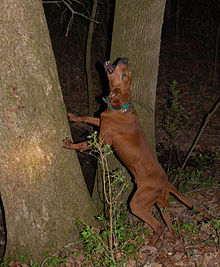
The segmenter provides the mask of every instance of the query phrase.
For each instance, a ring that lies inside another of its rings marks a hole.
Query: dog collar
[[[108,104],[108,108],[111,110],[121,111],[122,112],[126,112],[130,113],[130,106],[133,106],[131,101],[128,101],[130,102],[124,105],[119,109],[117,109],[113,108],[110,104],[110,100],[109,97],[105,97],[107,98],[103,98],[104,102]]]

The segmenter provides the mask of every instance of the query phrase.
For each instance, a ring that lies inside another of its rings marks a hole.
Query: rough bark
[[[117,0],[115,10],[111,51],[111,62],[112,62],[119,57],[128,57],[129,61],[129,70],[132,71],[132,79],[133,79],[131,88],[133,99],[133,103],[138,113],[141,124],[153,149],[155,149],[154,127],[155,109],[156,88],[158,72],[161,34],[165,4],[166,0],[141,0],[137,1],[129,0]],[[115,168],[119,165],[115,159],[111,159],[111,168]],[[125,199],[128,198],[126,194]]]
[[[44,251],[49,251],[53,248],[58,248],[76,239],[77,233],[76,221],[82,221],[89,224],[93,223],[94,209],[85,184],[75,152],[63,149],[62,139],[70,134],[65,108],[60,88],[56,66],[42,5],[40,0],[25,1],[21,0],[1,0],[0,19],[1,23],[0,30],[1,39],[0,48],[0,56],[1,60],[0,69],[0,154],[0,188],[5,214],[7,234],[6,256],[16,260],[19,253],[25,253],[34,260],[42,259]]]
[[[114,23],[111,52],[111,60],[114,60],[118,57],[129,57],[129,68],[132,72],[133,79],[131,88],[133,96],[133,101],[136,109],[139,114],[139,118],[151,144],[154,148],[154,119],[155,107],[156,89],[159,61],[161,33],[165,4],[166,0],[141,0],[137,1],[127,0],[120,0],[116,2]]]

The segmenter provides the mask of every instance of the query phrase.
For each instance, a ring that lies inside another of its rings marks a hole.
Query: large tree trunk
[[[133,103],[138,113],[141,124],[153,149],[155,145],[154,128],[155,108],[156,88],[158,72],[161,34],[165,4],[166,0],[141,0],[137,1],[129,0],[117,0],[115,10],[113,31],[111,51],[111,62],[112,62],[119,57],[129,57],[129,70],[132,71],[132,77],[133,79],[131,88],[133,97]],[[118,162],[114,159],[112,159],[111,168],[118,166]]]
[[[0,56],[1,60],[0,69],[0,141],[0,187],[5,216],[7,235],[6,257],[14,259],[18,257],[17,253],[25,253],[34,260],[42,258],[45,251],[50,251],[53,247],[58,248],[76,239],[77,231],[76,221],[81,221],[90,224],[94,224],[94,209],[85,184],[75,152],[63,149],[63,138],[71,135],[70,132],[60,88],[56,67],[41,0],[24,1],[20,0],[2,0],[0,5],[1,31]]]

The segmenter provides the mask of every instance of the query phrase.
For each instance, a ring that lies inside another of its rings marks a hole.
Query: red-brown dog
[[[138,117],[131,102],[131,94],[130,90],[131,80],[131,72],[128,71],[128,60],[122,57],[115,66],[106,61],[105,66],[109,81],[110,93],[106,100],[108,104],[108,108],[102,113],[100,119],[91,117],[78,117],[70,113],[68,115],[70,121],[79,122],[85,122],[100,126],[100,132],[99,137],[106,143],[110,145],[133,175],[137,185],[137,189],[130,203],[131,212],[150,225],[156,233],[150,242],[154,245],[164,230],[164,226],[150,214],[150,208],[156,203],[159,208],[171,234],[173,234],[173,229],[170,215],[167,209],[169,193],[171,192],[190,208],[195,207],[197,212],[202,212],[205,217],[212,219],[209,215],[196,206],[182,195],[174,186],[169,183],[166,173],[160,165],[150,146],[144,133],[140,125]],[[64,147],[70,149],[86,150],[90,148],[87,142],[77,144],[73,144],[71,140],[66,138]]]

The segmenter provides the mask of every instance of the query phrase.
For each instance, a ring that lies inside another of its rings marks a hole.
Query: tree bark
[[[156,90],[159,61],[161,34],[165,6],[166,0],[142,0],[138,1],[126,0],[120,0],[116,2],[114,23],[111,52],[111,60],[113,61],[119,57],[129,57],[129,68],[132,73],[132,77],[133,79],[131,88],[133,97],[133,101],[143,128],[153,149],[154,147],[154,120],[155,106]]]
[[[161,34],[166,0],[141,0],[137,1],[127,0],[117,0],[115,10],[111,51],[111,62],[120,57],[129,57],[129,69],[132,73],[132,77],[133,79],[131,88],[133,99],[132,101],[139,115],[140,122],[149,141],[153,149],[155,150],[155,133],[154,129],[155,107],[156,90],[159,62]],[[120,166],[114,158],[110,165],[113,169],[118,166]]]
[[[1,35],[0,54],[1,61],[0,68],[0,141],[0,187],[5,216],[7,234],[6,257],[17,259],[19,253],[25,253],[33,260],[41,260],[44,252],[49,251],[53,248],[59,248],[66,244],[75,240],[77,235],[77,228],[76,221],[81,221],[88,224],[93,224],[95,211],[85,184],[75,152],[64,149],[62,140],[67,136],[71,136],[60,86],[54,57],[41,1],[37,0],[28,1],[18,0],[2,0],[0,6]]]

